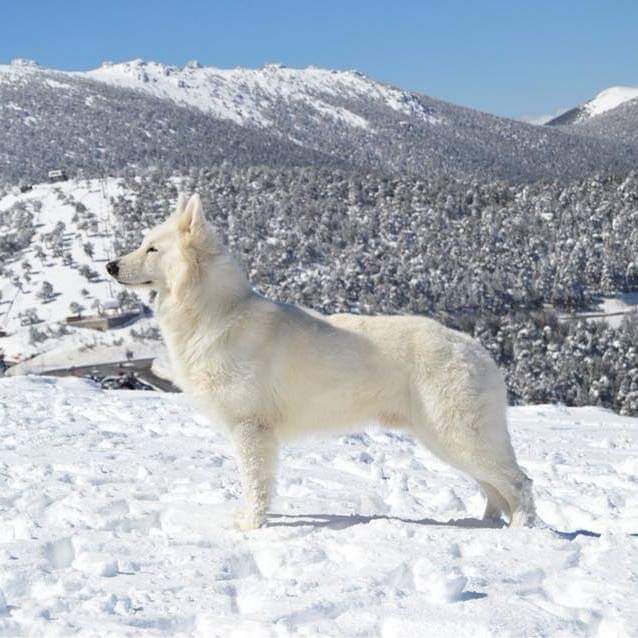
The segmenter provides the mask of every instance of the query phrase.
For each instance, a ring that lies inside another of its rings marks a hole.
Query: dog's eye
[[[157,248],[156,248],[152,246],[148,248],[146,252],[147,254],[153,252],[157,252]]]

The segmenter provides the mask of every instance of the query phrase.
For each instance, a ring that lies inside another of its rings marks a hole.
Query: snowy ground
[[[12,268],[16,273],[21,272],[20,264],[23,259],[29,261],[33,268],[30,274],[31,281],[20,291],[7,278],[0,281],[3,302],[0,306],[0,326],[10,333],[20,328],[18,316],[29,308],[36,308],[44,323],[54,322],[65,318],[70,314],[69,303],[74,300],[85,306],[87,314],[93,314],[90,305],[92,300],[97,299],[103,302],[113,298],[119,290],[104,273],[104,264],[112,257],[113,223],[110,217],[109,198],[123,193],[116,179],[101,180],[72,180],[55,184],[38,184],[26,193],[11,193],[0,199],[0,210],[7,209],[17,202],[22,202],[30,209],[29,202],[40,202],[42,208],[35,212],[36,235],[30,246],[16,255],[14,264],[8,262],[4,265]],[[97,218],[98,232],[81,231],[72,220],[75,210],[72,205],[61,200],[58,193],[63,197],[70,197],[84,205]],[[58,223],[65,224],[64,248],[73,258],[73,264],[65,265],[61,257],[56,257],[41,238],[53,230]],[[55,296],[45,304],[36,297],[43,281],[48,281],[53,285]],[[79,264],[86,264],[101,275],[100,279],[89,283],[78,271]],[[82,245],[87,242],[92,242],[95,253],[91,258],[84,253]],[[35,255],[34,249],[37,245],[44,250],[45,258],[42,262]],[[85,287],[90,293],[88,300],[82,298],[79,291]]]
[[[379,636],[383,638],[433,636],[630,636],[638,634],[638,421],[593,408],[570,409],[542,406],[511,409],[512,430],[522,463],[533,476],[540,514],[554,529],[485,529],[478,520],[484,503],[475,485],[416,446],[408,436],[376,431],[289,446],[284,449],[278,491],[267,528],[246,534],[228,525],[239,489],[230,445],[189,408],[183,395],[101,390],[83,380],[18,377],[0,382],[0,635],[120,635],[273,636]]]
[[[48,327],[57,329],[71,313],[69,304],[75,300],[85,307],[84,315],[95,315],[94,303],[114,303],[114,298],[122,289],[104,274],[105,263],[113,257],[112,244],[115,225],[111,211],[110,198],[124,193],[119,180],[109,178],[102,180],[72,180],[55,184],[40,184],[25,193],[11,192],[0,198],[0,213],[20,201],[35,214],[36,234],[30,245],[4,264],[16,273],[22,273],[21,263],[26,259],[32,266],[27,283],[21,275],[22,288],[18,288],[10,278],[0,276],[0,330],[7,331],[7,337],[0,336],[0,350],[9,360],[23,361],[22,371],[37,371],[96,362],[101,363],[125,358],[126,351],[131,351],[136,358],[152,356],[163,349],[159,342],[133,338],[131,330],[142,332],[155,324],[153,319],[143,319],[130,326],[110,330],[105,333],[90,329],[66,325],[66,335],[55,332],[36,344],[31,341],[29,326],[21,326],[21,314],[31,308],[36,310],[41,322],[35,325],[41,331]],[[54,252],[43,238],[60,223],[65,224],[64,251],[72,256],[73,261],[68,263]],[[84,230],[73,220],[75,212],[73,202],[82,203],[97,220],[97,232]],[[43,302],[37,295],[44,281],[51,282],[55,292],[52,299]],[[81,264],[85,264],[100,274],[98,279],[89,282],[78,272]],[[82,245],[91,241],[95,251],[93,256],[86,255]],[[44,260],[36,256],[36,248],[44,250]],[[33,202],[41,203],[41,210],[34,209]],[[81,289],[87,289],[88,297],[81,296]]]

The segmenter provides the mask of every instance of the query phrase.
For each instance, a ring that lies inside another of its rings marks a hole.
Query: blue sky
[[[267,62],[279,62],[292,66],[318,65],[332,68],[356,68],[375,78],[459,104],[506,116],[538,115],[573,106],[606,87],[621,84],[638,86],[638,0],[478,1],[343,1],[321,0],[271,1],[129,0],[5,0],[0,7],[0,63],[16,57],[31,57],[46,66],[78,70],[96,67],[105,59],[117,61],[140,57],[180,65],[192,58],[216,67],[259,66]]]

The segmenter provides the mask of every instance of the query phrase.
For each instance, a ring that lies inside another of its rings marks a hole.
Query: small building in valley
[[[56,182],[67,181],[68,177],[66,173],[63,169],[57,169],[48,171],[48,177],[50,182]]]

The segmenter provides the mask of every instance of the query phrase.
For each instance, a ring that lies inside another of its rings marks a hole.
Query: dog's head
[[[132,252],[108,263],[106,267],[107,272],[120,283],[126,286],[154,289],[159,291],[170,290],[179,276],[188,271],[191,275],[202,261],[220,251],[221,247],[216,240],[210,227],[204,216],[199,195],[193,195],[187,202],[184,196],[180,194],[176,210],[166,221],[150,230],[138,248]]]

